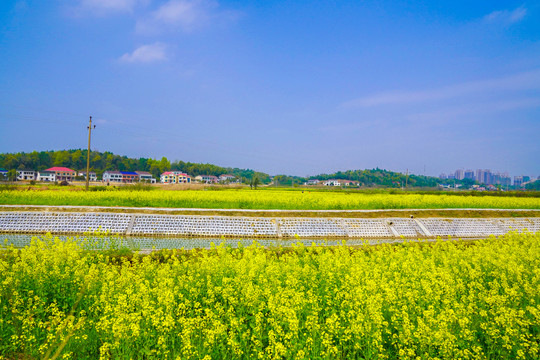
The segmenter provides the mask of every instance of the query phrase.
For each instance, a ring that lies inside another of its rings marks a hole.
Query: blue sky
[[[171,160],[199,162],[305,176],[350,169],[379,168],[433,175],[461,168],[485,168],[517,175],[540,176],[540,6],[539,2],[489,1],[414,2],[406,1],[325,1],[91,0],[5,1],[0,2],[0,152],[86,148],[88,115],[92,115],[97,128],[93,135],[93,149],[135,157],[167,157]]]

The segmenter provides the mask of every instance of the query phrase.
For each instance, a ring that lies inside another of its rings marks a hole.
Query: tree
[[[83,154],[81,150],[76,150],[75,152],[71,154],[71,163],[74,168],[79,170],[84,168],[86,164],[86,159],[87,158],[83,157]]]
[[[254,188],[256,189],[259,184],[259,178],[256,174],[255,176],[251,178],[250,184],[250,188],[252,189]]]
[[[164,172],[170,170],[171,166],[171,165],[169,161],[166,157],[162,157],[162,158],[159,163],[159,169],[162,174]]]
[[[528,190],[536,190],[536,191],[540,190],[540,180],[536,180],[531,182],[530,182],[525,185],[525,188]]]
[[[70,159],[71,159],[70,155],[68,151],[59,151],[54,153],[54,157],[53,164],[55,166],[70,166]]]
[[[7,176],[8,180],[11,181],[16,181],[17,177],[17,171],[14,169],[12,169],[8,171]]]

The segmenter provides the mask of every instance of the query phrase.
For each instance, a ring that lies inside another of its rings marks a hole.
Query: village
[[[16,170],[16,181],[59,182],[72,182],[78,180],[86,180],[86,171],[78,171],[65,167],[53,167],[42,171],[28,170]],[[126,184],[141,182],[150,183],[157,183],[157,181],[150,172],[144,171],[105,171],[99,180],[96,172],[92,171],[88,173],[90,182],[96,182]],[[210,184],[215,183],[231,183],[237,181],[237,177],[225,174],[218,177],[211,175],[200,175],[193,177],[185,173],[178,171],[168,171],[161,174],[159,182],[165,184],[188,184],[194,182]],[[8,171],[0,167],[0,175],[8,179]]]
[[[100,179],[94,171],[89,171],[89,182],[100,182],[108,184],[129,184],[142,182],[153,184],[157,183],[166,184],[189,184],[193,183],[206,184],[240,184],[242,180],[238,177],[230,174],[223,174],[218,176],[210,175],[198,175],[193,177],[181,171],[168,171],[164,172],[160,175],[159,182],[150,172],[144,171],[105,171]],[[53,167],[42,171],[28,170],[16,170],[16,177],[12,180],[19,181],[33,181],[55,183],[81,181],[86,181],[86,171],[78,171],[65,167]],[[303,185],[320,186],[339,186],[354,187],[360,185],[359,181],[338,179],[330,179],[326,180],[310,179],[303,183]],[[0,179],[9,179],[8,170],[0,168]]]

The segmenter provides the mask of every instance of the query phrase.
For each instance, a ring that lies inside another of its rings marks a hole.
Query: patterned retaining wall
[[[370,219],[330,218],[268,218],[186,215],[163,215],[104,213],[38,212],[0,212],[0,233],[37,233],[72,234],[99,231],[105,231],[117,234],[136,236],[152,235],[202,237],[290,238],[298,236],[304,238],[431,238],[439,236],[478,237],[504,234],[511,230],[540,232],[540,218],[525,218],[515,219],[501,218],[479,219],[449,218],[423,218],[419,219],[399,218]]]

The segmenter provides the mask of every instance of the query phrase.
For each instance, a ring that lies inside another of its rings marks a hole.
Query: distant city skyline
[[[447,173],[441,173],[439,176],[440,179],[458,179],[456,180],[470,179],[474,180],[481,184],[504,185],[509,185],[519,186],[530,181],[540,180],[540,175],[513,174],[514,181],[512,183],[512,175],[507,172],[492,171],[491,169],[475,169],[477,170],[461,168]]]
[[[258,170],[273,174],[305,176],[347,170],[376,168],[434,176],[466,164],[472,169],[499,169],[513,175],[540,175],[540,2],[492,1],[413,2],[379,1],[302,2],[210,0],[79,0],[64,1],[8,0],[0,2],[0,153],[86,148],[88,116],[93,116],[97,128],[93,134],[92,149],[133,157],[162,158]]]

